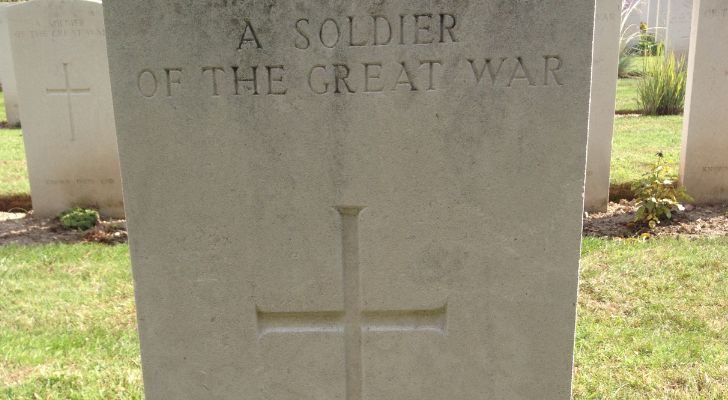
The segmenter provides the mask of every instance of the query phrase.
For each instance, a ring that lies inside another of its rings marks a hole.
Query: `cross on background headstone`
[[[47,88],[45,92],[49,95],[65,95],[67,99],[67,103],[69,118],[71,138],[72,143],[75,139],[75,128],[71,95],[81,95],[90,93],[90,88],[71,88],[68,70],[69,63],[63,63],[65,86],[64,88],[59,88],[55,89]]]
[[[361,294],[359,258],[358,219],[363,207],[348,207],[336,207],[341,217],[344,305],[344,311],[300,312],[269,312],[258,309],[257,314],[258,338],[271,334],[317,333],[333,332],[344,333],[344,350],[346,374],[346,400],[362,400],[362,363],[361,359],[362,331],[371,332],[405,332],[428,331],[443,335],[446,333],[447,304],[435,309],[413,310],[361,310]]]

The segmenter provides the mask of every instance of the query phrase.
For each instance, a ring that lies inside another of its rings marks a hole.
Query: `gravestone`
[[[693,0],[669,0],[668,19],[665,45],[667,51],[671,51],[679,55],[687,55],[689,48],[692,16]]]
[[[607,0],[597,2],[595,17],[591,99],[590,106],[589,133],[585,193],[585,210],[592,212],[606,211],[609,200],[609,184],[612,140],[614,125],[614,117],[616,105],[616,92],[618,73],[620,36],[619,36],[622,0]]]
[[[97,207],[103,215],[118,217],[124,216],[106,48],[102,6],[100,2],[81,0],[34,0],[7,8],[8,23],[21,108],[24,138],[34,213],[38,216],[54,216],[61,211],[74,206]]]
[[[722,202],[728,200],[728,133],[725,128],[728,124],[728,113],[724,112],[728,104],[728,67],[726,67],[725,56],[728,52],[728,42],[716,39],[728,37],[728,5],[722,0],[695,0],[694,5],[688,71],[687,93],[681,157],[681,182],[693,198],[700,203]]]
[[[8,7],[14,6],[9,3],[0,3],[0,82],[2,82],[2,89],[4,98],[5,106],[6,119],[9,126],[14,127],[20,125],[19,110],[19,106],[16,82],[12,57],[10,46],[10,41],[5,12]]]
[[[184,3],[131,0],[109,2],[105,9],[113,91],[130,236],[147,399],[356,400],[395,399],[568,399],[570,387],[587,134],[594,3],[544,0],[538,2],[386,1],[208,1]]]

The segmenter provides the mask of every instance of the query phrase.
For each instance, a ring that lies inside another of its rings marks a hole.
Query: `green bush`
[[[643,75],[638,84],[638,103],[644,115],[677,115],[683,113],[686,92],[687,68],[684,57],[677,58],[672,51],[669,55],[659,54],[656,58],[651,60],[645,59],[643,66]]]
[[[653,229],[664,220],[671,220],[674,212],[678,210],[683,211],[684,207],[680,202],[693,201],[682,187],[677,187],[676,178],[670,174],[670,169],[665,161],[662,153],[657,154],[658,159],[649,171],[637,182],[632,187],[638,201],[637,206],[638,207],[635,218],[636,223],[643,224]]]
[[[59,216],[60,223],[66,230],[87,230],[95,226],[99,218],[97,210],[81,208],[76,207],[62,212]]]

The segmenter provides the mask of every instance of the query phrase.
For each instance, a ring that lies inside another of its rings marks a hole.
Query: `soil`
[[[590,214],[585,214],[583,231],[585,236],[620,238],[658,236],[702,237],[728,236],[728,204],[716,205],[687,206],[685,211],[674,213],[672,221],[662,223],[651,231],[642,226],[633,223],[636,210],[636,201],[629,201],[623,200],[618,203],[610,203],[607,212]]]
[[[671,223],[664,223],[651,231],[633,223],[637,202],[623,200],[619,203],[610,203],[607,212],[602,213],[584,214],[584,236],[617,238],[677,236],[693,238],[702,237],[728,236],[728,204],[699,206],[687,206],[685,211],[676,213]],[[100,220],[95,227],[87,231],[69,231],[64,229],[57,219],[36,218],[31,213],[19,212],[0,212],[0,245],[15,244],[78,243],[94,243],[117,244],[127,242],[126,222],[122,220]]]
[[[63,228],[57,219],[50,219],[36,218],[30,213],[18,213],[0,212],[0,245],[15,244],[24,244],[22,245],[57,243],[79,243],[90,242],[110,244],[124,243],[127,241],[126,224],[124,220],[100,220],[95,227],[86,231],[70,231]]]

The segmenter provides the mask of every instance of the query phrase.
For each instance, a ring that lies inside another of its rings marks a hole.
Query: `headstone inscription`
[[[5,14],[6,9],[14,6],[10,3],[0,3],[0,79],[2,85],[5,107],[6,119],[9,126],[14,127],[19,126],[20,122],[19,111],[19,105],[16,81],[10,45],[9,33],[7,23],[7,18]]]
[[[728,41],[717,39],[728,37],[728,4],[721,0],[694,0],[694,6],[688,70],[688,78],[681,158],[681,182],[696,201],[702,203],[723,202],[728,200],[728,116],[725,111],[728,101],[728,70],[725,56],[728,52]]]
[[[445,399],[564,399],[569,398],[587,134],[594,3],[544,0],[538,2],[386,1],[217,1],[189,2],[127,0],[108,3],[105,9],[113,91],[130,236],[147,399],[193,398],[302,400]]]
[[[668,18],[665,45],[667,51],[671,51],[679,55],[687,55],[689,48],[692,16],[693,0],[669,0]]]
[[[8,8],[7,15],[23,121],[23,129],[34,213],[40,216],[54,216],[65,209],[76,206],[97,207],[104,216],[120,217],[124,216],[108,67],[102,6],[98,1],[76,0],[34,0]]]
[[[622,0],[603,0],[597,2],[595,18],[591,100],[590,105],[589,133],[585,193],[585,210],[592,212],[606,211],[609,200],[609,185],[612,141],[616,103],[616,93],[618,73],[620,39],[619,35],[621,16]]]

